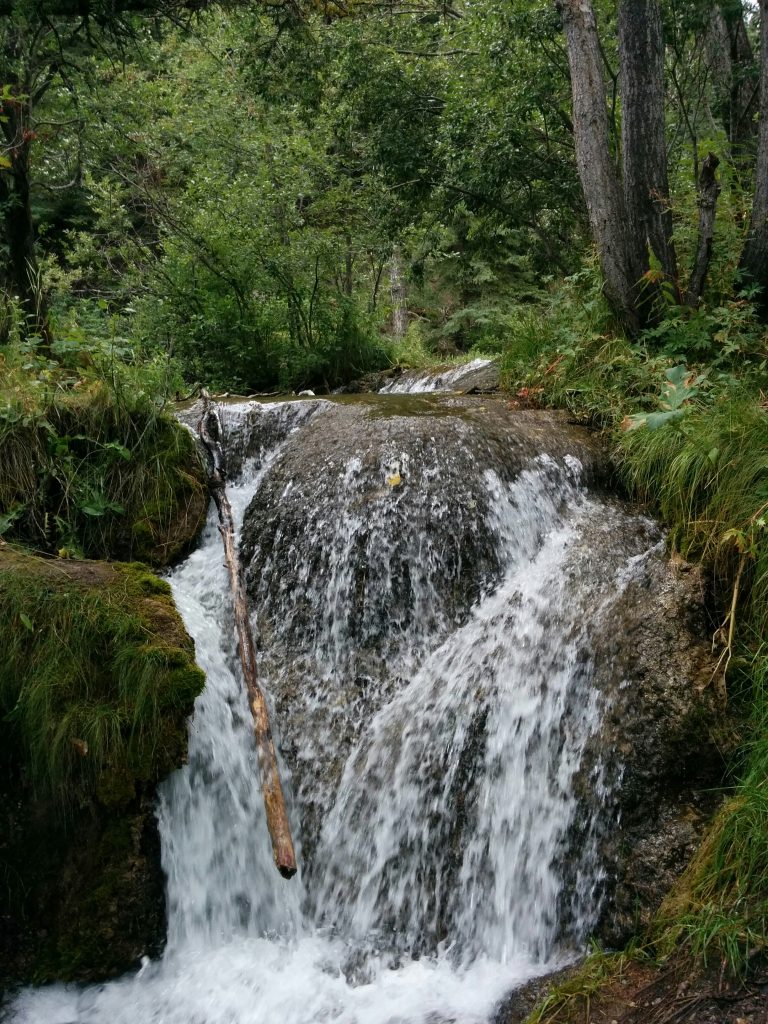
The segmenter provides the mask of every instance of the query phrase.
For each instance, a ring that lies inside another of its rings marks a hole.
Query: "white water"
[[[502,572],[466,617],[426,652],[417,622],[409,630],[420,661],[405,685],[395,686],[383,674],[376,712],[364,723],[337,785],[310,774],[299,788],[285,772],[285,790],[305,793],[326,808],[309,869],[290,881],[281,880],[272,863],[246,704],[238,678],[226,576],[218,533],[211,518],[200,546],[171,576],[172,589],[208,679],[190,727],[189,764],[163,785],[159,811],[164,867],[168,876],[169,936],[164,958],[116,982],[84,989],[57,986],[23,992],[13,1008],[16,1024],[314,1024],[483,1024],[508,989],[563,962],[583,942],[596,917],[599,874],[590,830],[565,869],[568,834],[579,808],[571,786],[587,742],[600,723],[600,702],[591,686],[579,603],[571,601],[564,564],[584,522],[605,512],[581,488],[577,460],[540,457],[508,485],[490,470],[481,477],[488,523]],[[229,493],[238,522],[286,440],[313,413],[298,403],[262,410],[282,423],[275,446],[248,460]],[[605,569],[599,590],[608,593],[624,585],[633,563]],[[346,613],[347,591],[331,572],[325,582],[342,618]],[[302,837],[302,806],[297,799],[291,811],[296,838]],[[230,407],[229,428],[245,423],[246,409]],[[350,525],[338,518],[339,537],[349,537]],[[298,560],[309,538],[295,540]],[[392,582],[371,580],[372,589]]]
[[[403,394],[451,391],[457,383],[466,375],[491,364],[492,360],[485,358],[477,358],[471,361],[447,370],[436,373],[432,371],[425,371],[423,375],[404,374],[402,378],[391,382],[379,390],[381,394]]]

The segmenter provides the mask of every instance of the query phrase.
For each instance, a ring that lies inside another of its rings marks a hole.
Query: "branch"
[[[283,877],[290,878],[296,873],[297,868],[290,827],[279,775],[276,755],[265,697],[258,683],[254,640],[249,617],[241,567],[235,546],[233,513],[226,491],[224,454],[222,444],[222,430],[217,408],[211,402],[209,393],[202,390],[203,410],[198,426],[199,437],[210,457],[211,467],[209,480],[211,492],[218,511],[220,532],[222,537],[234,605],[234,614],[240,657],[253,723],[267,821],[276,866]]]

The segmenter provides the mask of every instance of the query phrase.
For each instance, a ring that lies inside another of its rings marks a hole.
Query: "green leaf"
[[[25,628],[31,632],[35,631],[31,618],[23,611],[19,613],[19,617],[21,621]]]
[[[655,430],[670,423],[674,422],[680,419],[684,416],[684,410],[680,409],[672,409],[674,410],[652,413],[647,416],[646,423],[649,430]]]

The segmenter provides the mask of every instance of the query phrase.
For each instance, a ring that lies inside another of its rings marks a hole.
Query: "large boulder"
[[[407,684],[427,656],[465,623],[480,600],[498,585],[506,569],[500,554],[504,531],[519,531],[520,553],[533,555],[561,505],[574,526],[560,567],[568,602],[550,610],[553,625],[577,653],[573,671],[589,677],[602,709],[601,725],[588,742],[575,782],[579,809],[568,831],[572,855],[563,854],[568,909],[561,914],[566,932],[583,906],[603,902],[599,933],[607,942],[618,942],[651,913],[680,869],[711,807],[700,795],[721,777],[723,762],[714,738],[718,716],[706,682],[712,672],[702,579],[693,568],[668,558],[660,528],[614,494],[609,457],[595,435],[550,412],[511,410],[505,401],[493,398],[390,395],[287,404],[278,430],[274,412],[254,411],[236,446],[241,469],[247,451],[263,479],[243,518],[242,554],[260,638],[261,669],[275,701],[283,748],[302,810],[302,844],[310,873],[318,838],[348,757],[378,710]],[[499,523],[492,496],[517,482],[521,513],[505,524]],[[482,714],[459,756],[470,779],[484,743]],[[602,861],[603,871],[587,885],[583,866],[589,855]],[[582,712],[578,705],[564,708],[562,731]],[[526,473],[540,480],[526,505]],[[546,629],[547,611],[539,612],[540,624]]]

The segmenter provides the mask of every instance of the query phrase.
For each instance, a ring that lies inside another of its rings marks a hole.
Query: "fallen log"
[[[218,511],[219,529],[222,537],[234,604],[234,616],[241,663],[251,712],[267,821],[276,866],[283,877],[290,878],[296,873],[297,866],[285,802],[280,779],[265,697],[258,682],[253,634],[251,628],[242,573],[235,545],[234,521],[225,483],[225,465],[220,418],[208,392],[202,390],[203,410],[198,427],[198,434],[211,459],[210,488]]]

